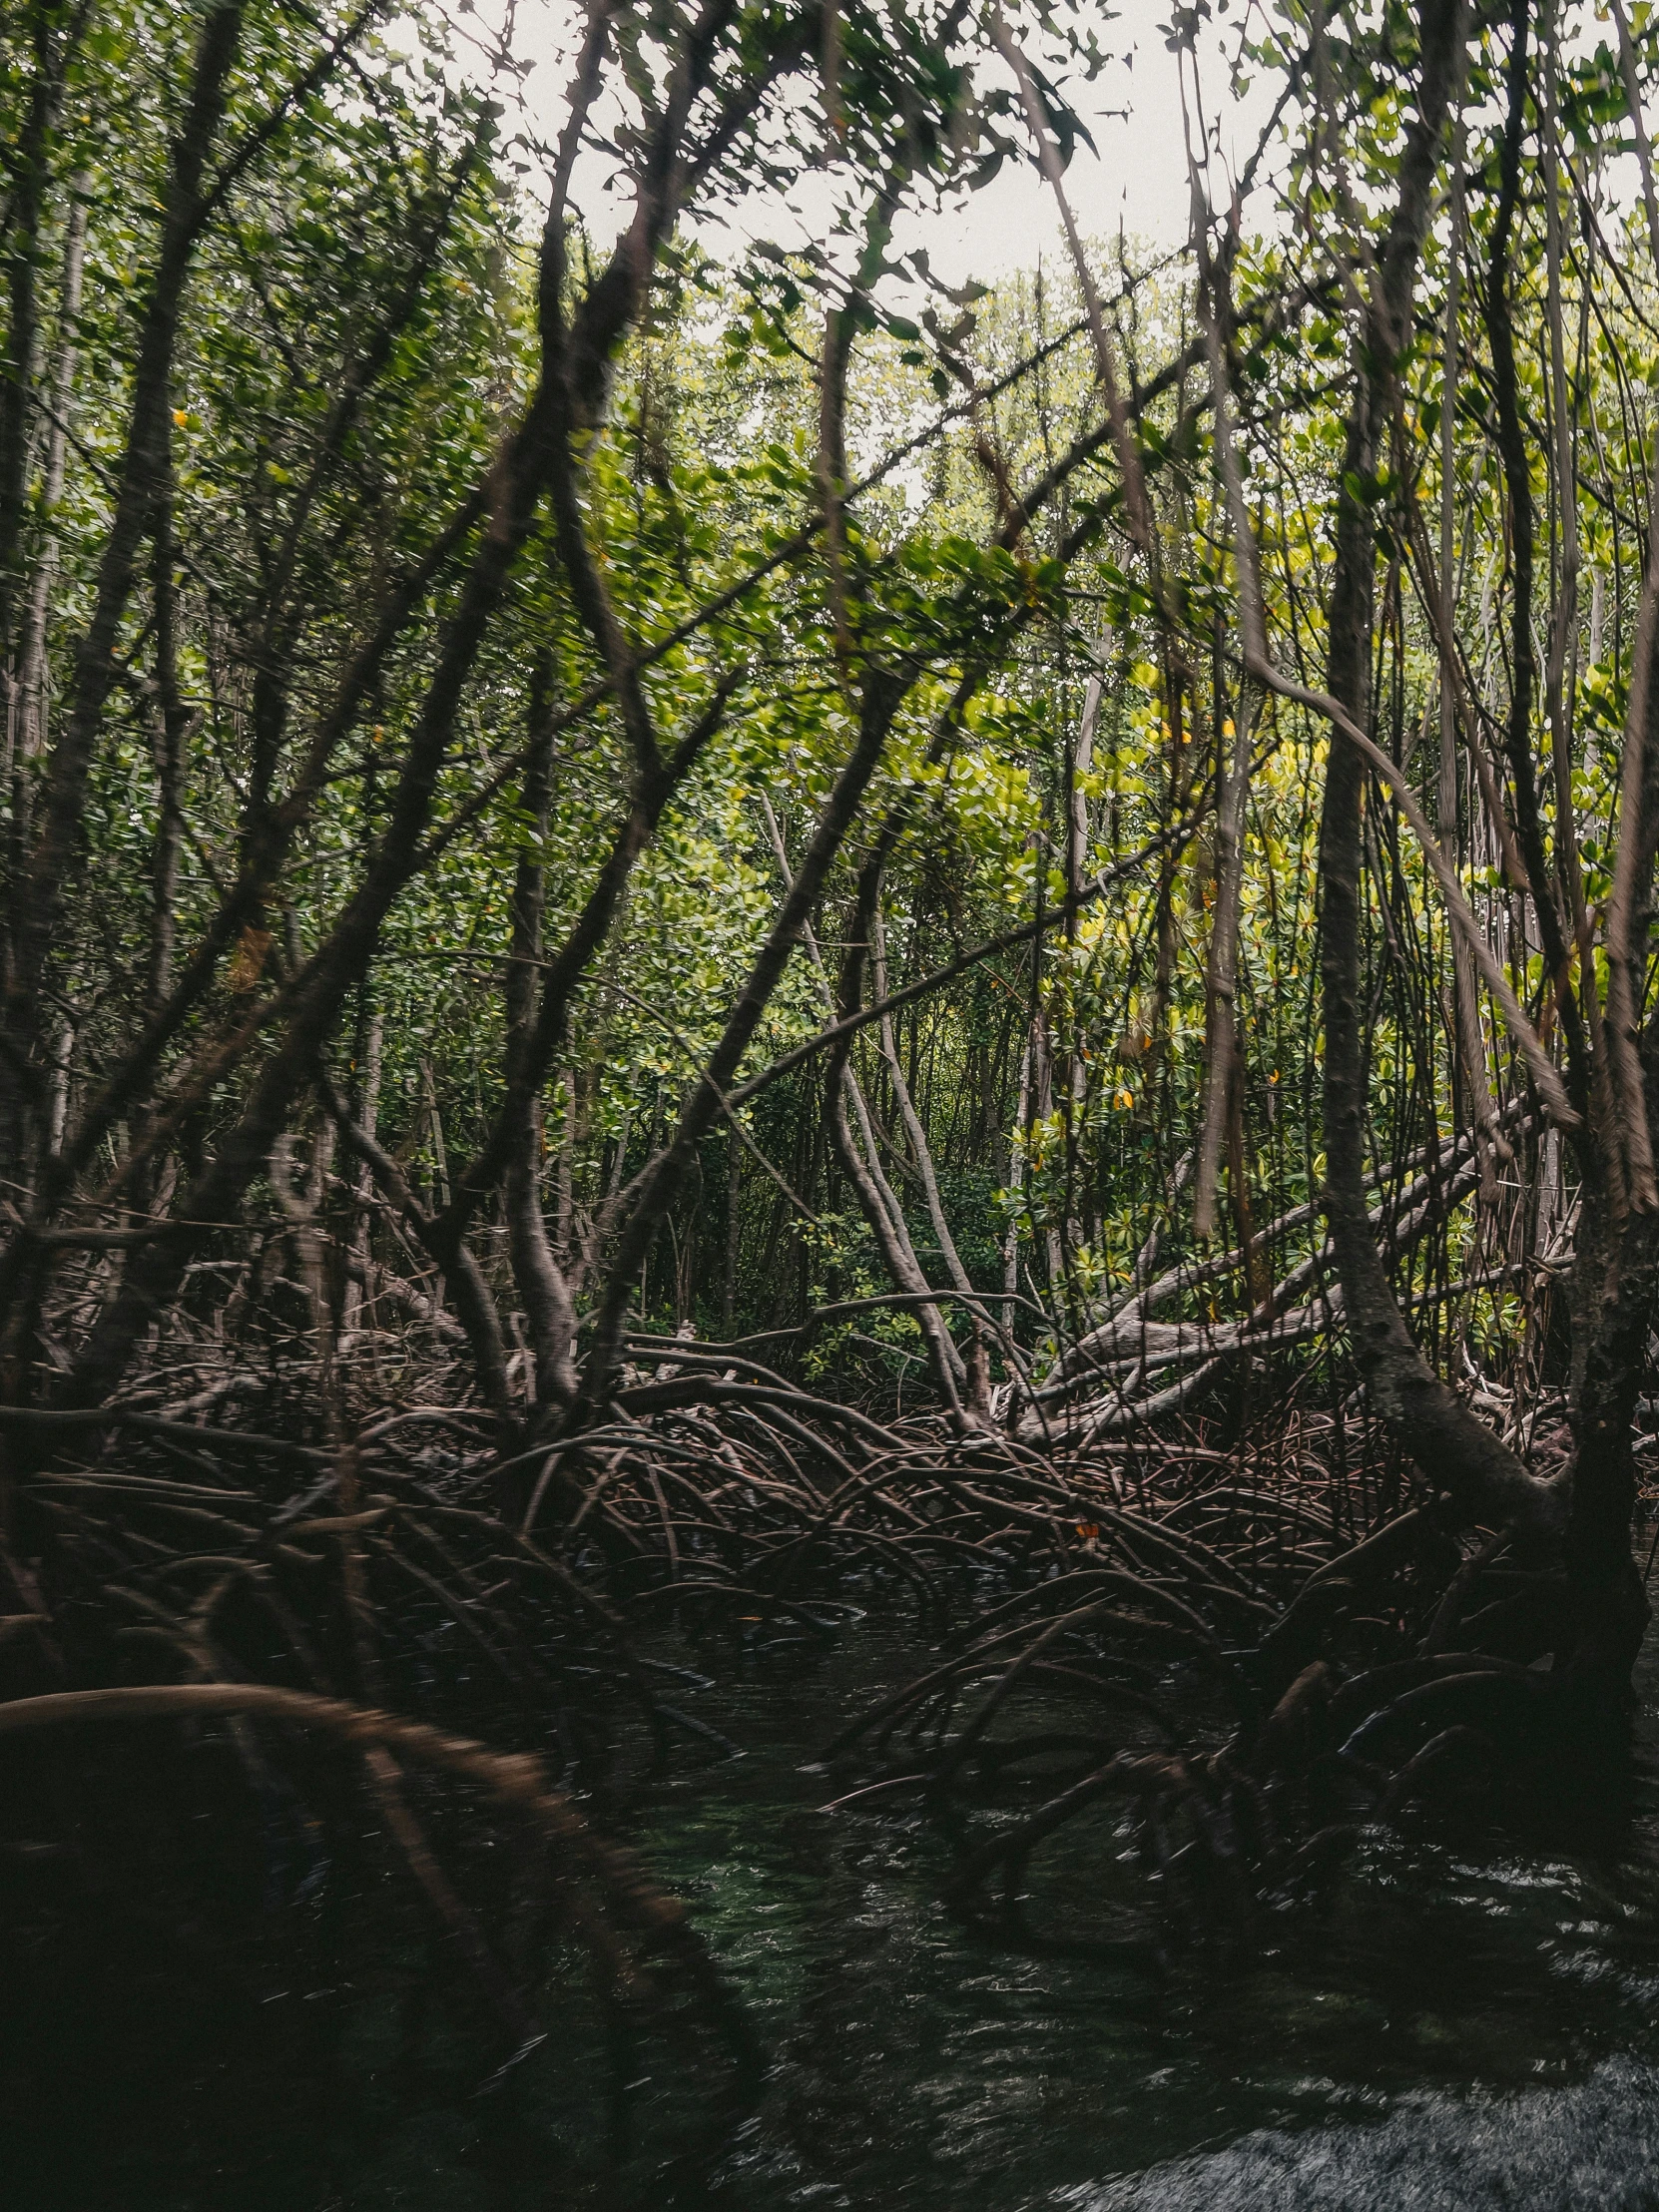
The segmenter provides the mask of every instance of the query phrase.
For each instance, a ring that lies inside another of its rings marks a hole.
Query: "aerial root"
[[[1487,1599],[1513,1581],[1493,1530],[1459,1552],[1428,1505],[1389,1501],[1322,1468],[1319,1423],[1272,1438],[1274,1481],[1249,1480],[1250,1452],[1155,1436],[1077,1445],[853,1416],[755,1369],[729,1389],[711,1350],[690,1374],[631,1388],[599,1425],[505,1457],[460,1420],[365,1425],[353,1450],[329,1454],[159,1418],[112,1427],[88,1464],[50,1457],[20,1482],[44,1559],[44,1596],[0,1570],[0,1659],[9,1686],[63,1687],[0,1709],[0,1729],[189,1710],[309,1728],[379,1761],[452,1774],[528,1820],[556,1850],[599,1977],[621,1991],[652,1956],[684,1984],[737,2057],[746,2031],[676,1907],[597,1837],[568,1794],[604,1777],[630,1709],[660,1770],[687,1744],[705,1759],[742,1748],[671,1689],[672,1664],[635,1647],[674,1626],[709,1649],[694,1687],[719,1675],[722,1644],[767,1665],[812,1666],[861,1608],[902,1603],[937,1641],[931,1664],[848,1719],[819,1756],[855,1768],[827,1798],[853,1818],[915,1792],[928,1814],[1004,1824],[968,1837],[949,1887],[952,1909],[980,1921],[994,1887],[1003,1931],[1023,1925],[1022,1886],[1070,1823],[1112,1807],[1121,1838],[1104,1865],[1134,1913],[1156,1900],[1164,1935],[1247,1930],[1259,1905],[1322,1880],[1366,1821],[1402,1816],[1531,1729],[1550,1703],[1544,1677],[1474,1643]],[[425,1675],[400,1654],[434,1625],[456,1637],[528,1742],[558,1745],[561,1770],[393,1715]],[[438,1921],[509,2028],[515,2000],[406,1800],[387,1824]],[[118,1622],[129,1652],[156,1645],[188,1679],[128,1690],[98,1688],[99,1653],[54,1657],[57,1603]],[[274,1632],[290,1686],[243,1679],[270,1670]]]
[[[47,1694],[0,1704],[0,1737],[49,1729],[185,1718],[248,1717],[312,1730],[364,1750],[382,1787],[397,1778],[388,1754],[480,1786],[500,1808],[529,1822],[558,1856],[577,1888],[562,1901],[569,1920],[610,1981],[627,1969],[612,1933],[623,1928],[636,1938],[640,1959],[663,1963],[695,1991],[746,2079],[759,2063],[751,2029],[676,1899],[653,1882],[630,1853],[600,1837],[570,1800],[550,1787],[542,1762],[530,1754],[506,1754],[383,1711],[266,1685],[221,1682],[139,1686]]]

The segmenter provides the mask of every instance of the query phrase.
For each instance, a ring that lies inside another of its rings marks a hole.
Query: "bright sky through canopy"
[[[1099,151],[1080,145],[1065,180],[1083,234],[1105,241],[1124,231],[1148,245],[1172,249],[1187,239],[1190,208],[1177,60],[1166,44],[1171,0],[1128,0],[1114,16],[1103,10],[1102,42],[1115,58],[1093,85],[1074,80],[1066,86]],[[1052,201],[1034,167],[1009,164],[989,184],[949,212],[913,212],[894,240],[899,249],[925,244],[933,269],[948,282],[994,278],[1060,249],[1060,230]],[[1244,169],[1271,114],[1274,91],[1266,77],[1249,83],[1241,99],[1232,96],[1232,65],[1253,0],[1222,0],[1218,16],[1199,36],[1199,63],[1211,143],[1221,156],[1221,170],[1212,174],[1212,193],[1221,198],[1224,178]],[[566,0],[531,0],[517,9],[512,45],[518,60],[535,62],[522,87],[526,113],[537,133],[551,137],[561,117],[568,64],[584,16]],[[806,237],[820,215],[809,189],[790,210],[769,198],[747,203],[725,240],[705,227],[704,241],[717,255],[757,237],[786,246]],[[623,216],[596,169],[575,196],[596,239],[612,235]]]

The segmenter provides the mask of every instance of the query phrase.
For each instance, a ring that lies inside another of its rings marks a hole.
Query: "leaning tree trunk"
[[[1559,1487],[1539,1481],[1435,1377],[1410,1337],[1365,1216],[1365,1139],[1368,1110],[1360,955],[1363,915],[1362,821],[1367,769],[1358,748],[1334,731],[1321,825],[1322,976],[1325,1022],[1324,1129],[1328,1163],[1326,1201],[1354,1356],[1371,1397],[1455,1521],[1513,1525],[1533,1554],[1538,1597],[1521,1657],[1554,1652],[1562,1679],[1603,1715],[1623,1705],[1647,1610],[1630,1552],[1630,1427],[1659,1259],[1659,1223],[1612,1200],[1592,1129],[1581,1125],[1578,1143],[1587,1199],[1576,1272],[1572,1409],[1575,1451],[1564,1537]],[[1465,25],[1460,0],[1432,0],[1423,9],[1419,100],[1401,165],[1400,190],[1355,352],[1355,393],[1342,478],[1330,623],[1329,694],[1362,731],[1369,722],[1377,542],[1374,511],[1363,494],[1376,477],[1398,401],[1397,365],[1410,339],[1413,287],[1451,92],[1460,78]],[[1509,148],[1516,149],[1524,96],[1524,10],[1518,7]],[[1534,837],[1528,866],[1541,916],[1550,896],[1537,825],[1523,805],[1523,830]],[[1498,384],[1505,382],[1506,315],[1488,300]],[[1531,741],[1528,703],[1521,698],[1511,718],[1510,764]],[[1505,240],[1497,237],[1491,291],[1507,282]],[[1530,495],[1514,471],[1507,471],[1511,505]],[[1516,636],[1529,635],[1530,608],[1517,606]],[[1519,782],[1535,794],[1529,758]],[[1566,982],[1564,957],[1553,964],[1562,991]]]
[[[1448,1491],[1470,1517],[1496,1509],[1506,1517],[1530,1504],[1536,1486],[1525,1468],[1428,1368],[1405,1326],[1372,1234],[1366,1191],[1365,1135],[1369,1116],[1361,975],[1364,760],[1355,746],[1333,733],[1321,826],[1322,975],[1326,1047],[1323,1102],[1327,1168],[1326,1203],[1354,1355],[1377,1410],[1391,1424],[1433,1488]],[[1369,721],[1378,532],[1368,497],[1397,394],[1396,363],[1410,334],[1413,279],[1429,216],[1443,130],[1465,30],[1460,0],[1431,0],[1422,15],[1423,61],[1417,109],[1401,164],[1400,195],[1380,260],[1366,318],[1354,350],[1355,387],[1338,506],[1337,549],[1330,613],[1329,693],[1362,731]]]

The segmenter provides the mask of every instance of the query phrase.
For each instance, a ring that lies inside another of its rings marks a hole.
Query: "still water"
[[[874,1609],[805,1672],[762,1659],[673,1697],[744,1746],[744,1756],[624,1790],[610,1810],[658,1873],[680,1891],[753,2011],[771,2066],[760,2111],[701,2168],[668,2160],[703,2121],[672,2048],[654,2041],[639,2057],[627,2159],[608,2169],[593,2153],[606,2076],[594,2016],[575,1989],[506,2093],[478,2093],[490,2062],[452,1999],[423,1993],[446,1982],[408,1884],[369,1854],[276,1914],[269,1961],[222,1971],[212,1932],[131,1892],[40,1888],[0,1985],[0,2212],[1209,2212],[1659,2211],[1659,1635],[1649,1642],[1635,1776],[1618,1804],[1561,1797],[1526,1834],[1472,1822],[1365,1845],[1325,1907],[1262,1923],[1252,1943],[1151,1967],[1125,1957],[1025,1956],[969,1934],[937,1902],[952,1840],[902,1795],[824,1812],[858,1776],[812,1770],[810,1756],[861,1703],[912,1677],[926,1656]],[[1066,1830],[1040,1879],[1050,1907],[1108,1890],[1116,1876],[1109,1828]],[[293,1915],[316,1923],[309,1964],[294,1953]],[[204,1865],[224,1855],[205,1819]]]
[[[1261,1929],[1251,1953],[1167,1968],[1000,1951],[953,1924],[936,1903],[949,1843],[899,1799],[819,1812],[847,1783],[800,1768],[804,1713],[780,1712],[778,1685],[755,1683],[725,1724],[752,1749],[702,1794],[668,1792],[641,1815],[641,1841],[683,1893],[753,2006],[777,2066],[757,2129],[725,2168],[714,2199],[742,2212],[798,2206],[949,2212],[1337,2212],[1659,2207],[1659,1635],[1642,1669],[1643,1727],[1632,1791],[1619,1807],[1560,1805],[1526,1838],[1478,1827],[1363,1848],[1326,1912]],[[868,1697],[915,1663],[868,1631],[853,1631],[829,1672],[794,1693],[833,1725],[860,1680]],[[1098,1879],[1099,1828],[1049,1868],[1056,1898]]]

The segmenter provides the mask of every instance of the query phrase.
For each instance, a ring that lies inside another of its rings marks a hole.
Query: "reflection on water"
[[[1294,2136],[1277,2130],[1252,2133],[1222,2152],[1177,2161],[1104,2185],[1062,2189],[1049,2201],[1060,2212],[1513,2212],[1513,2208],[1547,2208],[1547,2212],[1651,2212],[1659,2197],[1659,2070],[1637,2061],[1618,2057],[1600,2064],[1580,2085],[1500,2096],[1406,2093],[1387,2117],[1373,2126],[1322,2129]]]
[[[0,2212],[786,2212],[797,2206],[855,2212],[1413,2212],[1659,2207],[1659,1769],[1645,1740],[1623,1803],[1561,1789],[1528,1834],[1475,1825],[1367,1842],[1325,1907],[1269,1917],[1224,1955],[1029,1955],[993,1946],[952,1923],[938,1902],[957,1839],[902,1793],[823,1811],[858,1779],[803,1765],[850,1714],[927,1663],[916,1643],[869,1617],[804,1674],[777,1660],[703,1687],[675,1682],[675,1701],[749,1748],[744,1758],[636,1787],[606,1807],[682,1895],[748,2001],[773,2062],[761,2110],[732,2141],[666,2032],[624,2051],[629,2155],[619,2170],[604,2163],[607,2051],[602,2021],[577,1976],[563,1977],[548,2041],[488,2095],[479,2092],[500,2056],[411,1887],[369,1835],[355,1860],[337,1823],[327,1879],[273,1914],[253,1905],[225,1926],[270,1925],[269,1955],[227,1956],[201,1876],[233,1858],[224,1828],[203,1820],[200,1868],[173,1870],[177,1820],[152,1871],[136,1840],[126,1888],[88,1885],[65,1860],[0,1866],[0,1878],[31,1899],[0,1970]],[[1063,1831],[1035,1872],[1040,1920],[1143,1896],[1103,1813]],[[440,1838],[464,1882],[489,1893],[488,1835],[458,1819]],[[1659,1737],[1659,1638],[1641,1685],[1647,1731]],[[210,1748],[178,1738],[175,1794]],[[701,1657],[664,1643],[660,1663]],[[700,2141],[708,2158],[667,2161]]]
[[[722,2170],[714,2200],[741,2212],[805,2205],[999,2212],[1046,2205],[1096,2212],[1200,2208],[1659,2207],[1659,1781],[1646,1743],[1638,1756],[1634,1802],[1617,1810],[1555,1806],[1548,1833],[1523,1841],[1480,1831],[1369,1843],[1324,1914],[1264,1926],[1250,1954],[1176,1961],[1167,1968],[997,1951],[952,1924],[936,1903],[951,1841],[899,1798],[826,1815],[817,1808],[841,1786],[800,1767],[800,1745],[914,1664],[867,1629],[852,1632],[825,1675],[794,1686],[758,1680],[727,1703],[721,1723],[754,1748],[747,1759],[639,1809],[639,1840],[683,1893],[753,2006],[777,2064],[758,2126]],[[1044,1877],[1057,1895],[1105,1885],[1113,1841],[1104,1827],[1071,1835]]]

